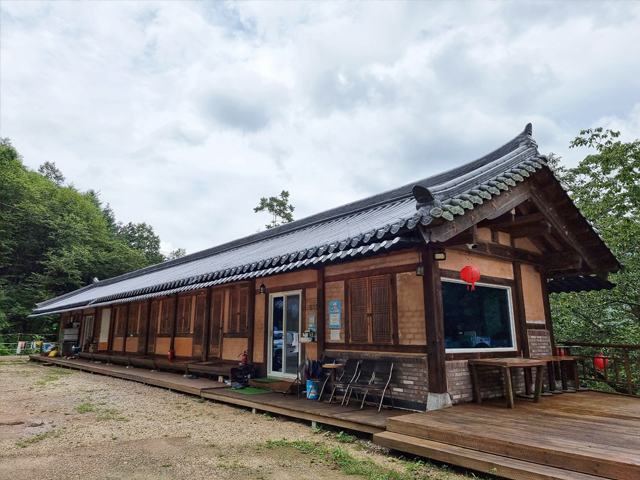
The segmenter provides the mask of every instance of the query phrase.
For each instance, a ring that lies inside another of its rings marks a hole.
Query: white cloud
[[[269,218],[252,213],[258,199],[288,189],[298,218],[440,172],[480,156],[507,141],[531,121],[542,153],[555,152],[574,165],[585,153],[567,147],[582,128],[597,126],[619,129],[627,141],[640,137],[640,59],[639,5],[629,2],[550,3],[546,2],[411,2],[407,3],[271,2],[4,2],[1,6],[2,136],[9,137],[31,167],[53,160],[78,188],[100,190],[120,220],[151,223],[163,240],[163,249],[186,248],[190,253],[257,231]]]

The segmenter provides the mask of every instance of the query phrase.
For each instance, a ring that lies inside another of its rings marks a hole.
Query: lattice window
[[[121,337],[125,335],[126,313],[126,307],[117,307],[114,309],[116,314],[115,331],[115,336]]]
[[[391,288],[391,276],[383,276],[358,278],[349,281],[349,309],[350,343],[371,343],[376,344],[393,342],[392,325]]]
[[[191,319],[192,296],[179,297],[178,310],[178,315],[176,325],[176,334],[186,334],[190,333]]]
[[[140,304],[133,304],[129,306],[129,311],[127,327],[127,335],[137,335],[139,327],[139,316]]]
[[[174,317],[174,299],[172,298],[162,299],[162,306],[160,323],[159,334],[171,334],[172,325]]]
[[[230,299],[229,304],[229,309],[228,332],[233,333],[242,333],[247,332],[248,324],[249,302],[249,289],[246,285],[241,287],[236,287],[229,290]]]

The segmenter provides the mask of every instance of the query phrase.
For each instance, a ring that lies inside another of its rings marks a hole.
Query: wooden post
[[[517,336],[519,345],[518,350],[522,353],[525,358],[530,358],[530,352],[527,331],[525,305],[522,279],[521,262],[514,262],[513,265],[515,286],[514,290],[514,312]],[[524,369],[525,391],[527,395],[531,394],[532,373],[530,369]]]
[[[316,323],[317,345],[317,358],[321,359],[324,352],[325,336],[325,310],[324,287],[324,267],[320,267],[317,271],[317,313]],[[265,332],[267,329],[267,325],[265,325]]]
[[[247,359],[248,363],[253,363],[254,335],[255,337],[254,328],[255,302],[255,280],[252,280],[249,285],[248,298],[249,303],[248,307],[247,330],[248,335],[247,346]]]
[[[425,324],[427,344],[427,361],[429,392],[436,393],[447,393],[447,387],[444,332],[444,321],[442,299],[442,292],[439,265],[433,258],[433,251],[428,248],[421,255],[421,261],[424,266],[423,287],[425,315]]]
[[[626,348],[623,348],[623,356],[625,364],[625,369],[627,380],[627,384],[628,394],[633,397],[633,384],[631,374],[630,361],[627,350]],[[606,370],[606,363],[605,365],[605,372]]]
[[[202,360],[207,361],[209,356],[210,340],[209,335],[210,337],[211,309],[211,305],[212,289],[210,286],[207,290],[206,305],[206,309],[203,330],[203,347]]]
[[[175,293],[173,297],[174,297],[174,311],[171,331],[170,350],[174,350],[174,357],[175,355],[175,351],[174,344],[176,332],[176,325],[177,321],[178,313],[179,302],[178,293]]]
[[[129,316],[131,303],[130,302],[126,304],[126,309],[124,326],[123,339],[122,354],[126,356],[126,345],[128,337],[128,332]]]
[[[541,267],[539,270],[541,282],[544,309],[545,317],[545,324],[550,336],[551,350],[552,348],[551,355],[556,355],[556,347],[553,330],[553,326],[551,314],[547,281],[545,272]]]
[[[146,356],[147,351],[149,334],[151,314],[151,310],[152,298],[149,298],[147,302],[147,309],[145,322],[146,326],[145,329],[145,333],[143,341],[143,346],[142,350],[139,345],[137,350]],[[140,336],[138,336],[138,341],[141,341]]]

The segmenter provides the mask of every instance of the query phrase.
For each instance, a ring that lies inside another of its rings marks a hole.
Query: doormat
[[[251,387],[244,387],[246,388],[235,390],[232,391],[235,392],[250,395],[261,394],[272,393],[272,391]]]
[[[256,382],[267,383],[281,382],[282,380],[267,378],[260,378],[256,379],[252,379],[252,381]]]

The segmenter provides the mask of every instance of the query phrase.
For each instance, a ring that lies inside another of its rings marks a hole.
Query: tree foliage
[[[98,193],[92,190],[80,192],[71,185],[63,186],[64,177],[54,164],[47,162],[36,172],[25,167],[19,154],[7,139],[2,139],[0,146],[0,333],[45,333],[55,328],[54,316],[26,319],[36,303],[74,290],[89,284],[94,277],[106,279],[166,260],[159,252],[160,240],[148,224],[117,224],[110,206],[103,207]]]
[[[274,228],[283,224],[292,222],[294,219],[292,214],[295,208],[289,203],[289,192],[284,190],[283,190],[278,197],[272,196],[268,198],[262,197],[258,206],[253,209],[255,213],[266,211],[272,215],[272,221],[264,226],[268,229]]]
[[[617,285],[610,291],[571,293],[550,296],[556,340],[625,343],[640,343],[640,140],[624,143],[618,140],[619,132],[597,128],[582,131],[571,144],[571,148],[586,147],[593,150],[576,168],[567,168],[560,165],[560,158],[550,155],[550,166],[578,207],[624,266],[623,270],[610,276],[609,280]]]

